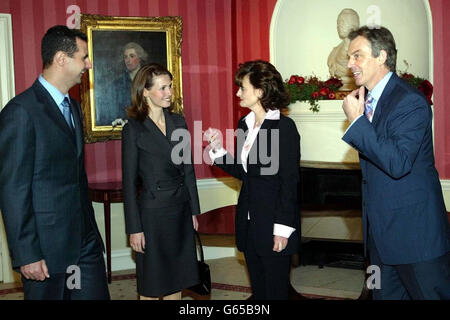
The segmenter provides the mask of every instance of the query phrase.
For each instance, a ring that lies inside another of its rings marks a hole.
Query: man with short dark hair
[[[432,111],[423,94],[403,81],[395,74],[397,50],[393,36],[389,30],[383,27],[375,29],[363,27],[349,34],[350,41],[348,52],[349,59],[348,66],[354,75],[355,82],[360,88],[354,91],[344,99],[343,108],[350,125],[342,139],[359,151],[362,177],[364,241],[369,251],[371,264],[380,266],[381,286],[373,291],[373,299],[450,299],[450,231],[437,170],[435,169],[432,136]]]
[[[96,224],[92,205],[88,197],[88,188],[84,162],[84,149],[81,111],[79,104],[68,96],[69,89],[80,82],[84,72],[93,67],[88,56],[86,35],[63,26],[54,26],[48,30],[42,40],[43,72],[30,88],[14,98],[7,104],[0,114],[0,207],[4,220],[13,268],[21,273],[25,299],[77,300],[82,299],[109,299],[103,255],[103,243]]]

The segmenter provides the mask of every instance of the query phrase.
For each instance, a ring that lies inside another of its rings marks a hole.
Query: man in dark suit
[[[10,101],[0,114],[0,207],[4,220],[13,268],[21,273],[25,299],[109,299],[103,255],[103,243],[96,224],[92,205],[88,198],[88,187],[84,164],[84,151],[81,110],[78,103],[68,96],[69,89],[80,82],[84,72],[92,67],[88,55],[86,35],[63,26],[55,26],[48,30],[42,40],[43,72],[30,88]]]
[[[439,179],[434,163],[432,128],[432,111],[426,99],[420,92],[403,81],[395,74],[397,49],[391,32],[384,27],[373,29],[363,27],[349,34],[351,42],[348,51],[349,61],[348,66],[354,74],[355,82],[360,88],[354,91],[344,99],[343,108],[350,125],[343,137],[345,141],[359,151],[362,176],[364,239],[370,254],[371,264],[380,267],[381,286],[375,283],[373,299],[450,299],[450,232]],[[367,96],[364,87],[368,90]]]

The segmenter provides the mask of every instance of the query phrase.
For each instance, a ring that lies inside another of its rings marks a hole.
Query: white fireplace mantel
[[[314,114],[310,109],[310,104],[306,102],[297,102],[289,106],[289,117],[294,120],[301,137],[301,161],[310,161],[340,163],[359,163],[358,153],[351,147],[341,139],[345,132],[349,124],[342,109],[342,100],[324,100],[319,101],[320,111]]]

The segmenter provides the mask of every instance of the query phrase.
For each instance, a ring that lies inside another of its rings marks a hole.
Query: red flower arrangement
[[[314,112],[319,112],[319,107],[318,100],[332,100],[336,99],[336,93],[343,83],[337,78],[331,78],[326,81],[319,80],[316,76],[304,77],[296,75],[292,75],[289,79],[285,81],[285,86],[290,95],[291,104],[297,101],[308,101],[311,106],[310,110]]]
[[[285,85],[290,95],[291,104],[297,101],[308,101],[311,106],[310,109],[314,112],[319,112],[319,107],[318,100],[332,100],[336,99],[338,89],[342,86],[342,82],[337,78],[331,78],[324,82],[319,80],[316,76],[305,77],[296,75],[292,75],[289,79],[285,81]],[[433,90],[433,85],[427,80],[413,75],[413,74],[405,72],[399,73],[399,77],[423,93],[431,107],[433,104],[432,100]],[[409,68],[409,64],[405,61],[405,62]]]
[[[424,94],[430,106],[433,105],[432,99],[431,98],[433,94],[433,85],[427,80],[423,78],[417,77],[410,73],[408,73],[408,70],[412,65],[407,62],[407,60],[403,60],[403,62],[406,66],[406,70],[402,72],[399,72],[399,77],[405,81],[412,86],[416,88]]]
[[[428,80],[418,77],[406,72],[402,72],[404,73],[400,73],[400,78],[402,79],[411,85],[416,88],[424,94],[430,106],[433,105],[432,99],[431,98],[433,94],[433,86]]]
[[[304,77],[296,75],[292,75],[289,80],[285,80],[285,85],[290,95],[291,103],[295,103],[297,101],[308,101],[311,106],[310,110],[317,113],[319,110],[318,100],[334,100],[338,96],[337,91],[343,85],[340,79],[333,77],[324,82],[319,80],[316,76]],[[412,74],[407,72],[411,65],[405,60],[402,61],[406,66],[406,70],[402,72],[399,72],[399,77],[412,86],[416,88],[424,94],[430,106],[433,105],[432,99],[433,91],[433,85],[428,80],[415,76]],[[338,97],[344,97],[340,93]]]

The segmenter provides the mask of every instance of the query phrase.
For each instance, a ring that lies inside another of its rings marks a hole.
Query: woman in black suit
[[[251,110],[249,114],[238,121],[237,141],[234,158],[222,148],[221,135],[217,129],[207,129],[206,136],[211,142],[210,157],[217,166],[243,182],[237,205],[236,218],[236,241],[238,249],[244,252],[251,283],[254,299],[288,299],[291,256],[299,250],[299,212],[297,200],[297,185],[299,180],[300,138],[294,122],[280,113],[289,103],[289,96],[285,89],[281,76],[274,66],[267,62],[258,60],[241,64],[234,81],[239,87],[237,95],[240,99],[240,105]]]
[[[171,155],[174,145],[170,138],[174,130],[181,129],[187,130],[186,122],[182,116],[170,112],[172,93],[172,75],[166,68],[157,64],[142,66],[132,82],[132,104],[128,111],[129,120],[122,131],[122,159],[124,202],[126,225],[126,231],[130,239],[130,244],[136,254],[137,289],[141,299],[181,299],[181,290],[199,283],[194,233],[198,226],[196,215],[199,214],[199,203],[194,169],[191,161],[187,163],[172,160]]]

